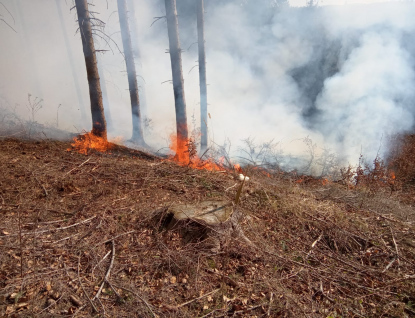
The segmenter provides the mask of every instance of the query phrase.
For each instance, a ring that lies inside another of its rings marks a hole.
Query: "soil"
[[[306,182],[298,182],[298,177],[288,173],[271,173],[247,167],[244,171],[251,178],[244,186],[237,209],[244,215],[238,222],[252,245],[237,237],[217,237],[221,242],[220,250],[212,249],[213,230],[207,239],[185,239],[182,233],[201,224],[184,224],[181,229],[165,227],[170,206],[180,204],[198,204],[203,201],[234,201],[240,182],[235,172],[195,170],[145,153],[118,146],[105,153],[90,151],[85,155],[78,153],[66,141],[2,139],[0,147],[0,316],[9,317],[251,317],[415,317],[415,211],[404,190],[388,187],[351,189],[348,185],[308,177]]]

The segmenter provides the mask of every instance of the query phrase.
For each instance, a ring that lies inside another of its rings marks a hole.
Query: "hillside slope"
[[[90,317],[95,313],[111,317],[415,317],[415,208],[399,200],[399,191],[381,187],[374,193],[349,189],[344,185],[313,179],[300,183],[290,174],[266,175],[259,170],[249,170],[250,179],[243,189],[238,209],[244,216],[240,223],[245,234],[255,245],[251,246],[237,237],[219,237],[221,244],[219,252],[212,249],[213,230],[206,240],[183,238],[181,234],[204,225],[184,224],[184,228],[165,229],[166,217],[171,205],[181,203],[197,204],[205,200],[233,201],[240,183],[232,172],[215,172],[193,169],[122,147],[116,147],[107,153],[91,152],[87,156],[73,151],[67,142],[5,139],[0,142],[0,315],[7,317],[58,317],[63,316]]]

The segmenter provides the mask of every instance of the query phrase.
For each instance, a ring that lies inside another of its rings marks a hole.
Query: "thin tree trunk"
[[[141,119],[140,108],[140,103],[139,99],[137,77],[132,48],[129,25],[128,20],[127,13],[126,0],[117,0],[120,25],[124,52],[129,85],[130,97],[131,101],[132,119],[133,131],[131,140],[135,143],[145,145],[143,135]]]
[[[114,128],[113,125],[111,113],[109,106],[109,102],[108,97],[106,85],[105,76],[102,60],[103,61],[102,57],[98,53],[97,58],[97,63],[98,71],[100,75],[100,83],[102,94],[104,113],[106,121],[107,131],[112,132],[110,131]]]
[[[205,48],[204,25],[204,0],[198,0],[197,7],[197,18],[198,40],[199,66],[200,95],[200,102],[201,124],[201,151],[203,152],[207,149],[208,141],[208,130],[207,119],[208,115],[207,108],[207,94],[206,71],[206,57]]]
[[[97,62],[92,33],[92,29],[89,14],[87,0],[75,0],[79,26],[82,42],[88,80],[91,106],[92,124],[92,133],[97,136],[107,139],[106,121],[105,118],[102,97],[102,93],[100,85],[100,80],[97,66]]]
[[[137,74],[137,79],[139,87],[140,109],[141,119],[143,124],[143,120],[148,117],[148,113],[147,104],[145,83],[144,78],[140,76],[143,72],[141,61],[141,57],[140,50],[138,43],[138,29],[135,12],[135,4],[136,0],[127,0],[127,9],[131,12],[129,21],[131,22],[131,27],[130,32],[132,40],[133,55],[135,62]],[[144,135],[145,135],[145,127],[147,126],[143,125]]]
[[[74,83],[80,111],[83,124],[87,123],[85,108],[85,106],[82,99],[82,95],[77,74],[76,73],[74,58],[72,53],[71,46],[69,42],[68,34],[65,26],[62,9],[62,5],[61,4],[62,0],[55,0],[57,7],[58,15],[60,22],[63,35],[67,56],[70,66]]]
[[[165,0],[169,43],[169,49],[171,60],[175,104],[176,118],[177,140],[177,149],[180,151],[185,151],[187,147],[188,132],[184,86],[182,67],[181,50],[179,36],[177,13],[176,6],[176,0]]]

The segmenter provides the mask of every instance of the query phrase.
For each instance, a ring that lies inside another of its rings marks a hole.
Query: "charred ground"
[[[378,187],[374,190],[364,187],[353,189],[342,183],[322,184],[321,180],[309,178],[300,184],[294,175],[283,173],[266,176],[259,170],[249,170],[250,180],[244,188],[238,209],[243,212],[242,229],[256,247],[249,246],[237,239],[228,239],[219,253],[214,253],[207,241],[183,241],[178,230],[163,229],[162,217],[172,203],[196,203],[205,200],[234,200],[239,182],[231,172],[212,172],[193,169],[122,147],[116,147],[106,153],[93,152],[83,155],[71,150],[69,142],[4,139],[0,144],[0,315],[8,317],[52,317],[66,316],[89,317],[93,315],[116,317],[415,317],[415,246],[414,233],[415,211],[410,188]]]

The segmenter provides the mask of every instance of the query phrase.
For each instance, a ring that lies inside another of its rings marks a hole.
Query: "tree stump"
[[[240,225],[243,215],[241,211],[231,202],[221,201],[204,201],[197,204],[174,204],[165,210],[160,219],[160,224],[168,230],[178,230],[183,239],[187,243],[208,240],[212,241],[212,246],[211,250],[218,253],[224,246],[228,244],[231,239],[239,239],[251,246],[255,246],[245,235]],[[156,214],[160,215],[160,211]]]

